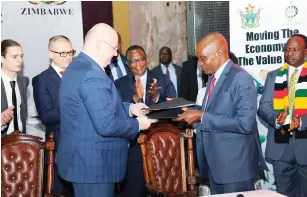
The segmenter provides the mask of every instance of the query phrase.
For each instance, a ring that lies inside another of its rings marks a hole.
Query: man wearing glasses
[[[165,75],[155,73],[147,68],[147,59],[146,54],[143,48],[137,45],[128,47],[126,54],[128,60],[127,62],[131,70],[131,74],[123,77],[115,81],[115,85],[123,102],[144,103],[148,106],[153,105],[153,104],[166,101],[166,98],[176,98],[176,91],[174,86],[169,77]],[[125,178],[123,182],[123,197],[141,197],[146,196],[147,192],[143,172],[141,156],[140,146],[137,142],[137,137],[135,137],[130,143],[128,154],[127,168]]]
[[[60,136],[60,122],[59,99],[59,91],[61,79],[64,72],[72,60],[72,59],[76,51],[72,49],[72,45],[69,39],[62,35],[58,35],[50,38],[48,46],[48,54],[51,61],[51,64],[49,68],[33,78],[32,82],[33,88],[34,99],[39,118],[46,127],[46,140],[48,140],[48,136],[52,131],[55,135],[55,140],[57,144]],[[54,180],[54,191],[57,193],[62,193],[66,196],[72,196],[72,189],[69,189],[68,183],[63,180],[58,176],[57,167],[55,167]],[[45,169],[47,169],[47,156],[45,153]],[[46,176],[44,176],[44,183],[46,183]]]

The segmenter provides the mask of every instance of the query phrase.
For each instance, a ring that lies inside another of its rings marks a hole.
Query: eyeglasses
[[[118,46],[115,47],[108,43],[108,42],[100,40],[100,41],[105,43],[111,47],[115,50],[118,50]]]
[[[60,54],[61,57],[66,57],[67,55],[71,56],[75,56],[73,55],[77,52],[74,50],[67,52],[58,52],[51,50],[50,51],[54,53]]]
[[[127,62],[129,65],[138,63],[139,62],[140,63],[144,63],[146,60],[146,58],[144,57],[141,58],[132,60],[127,60]]]

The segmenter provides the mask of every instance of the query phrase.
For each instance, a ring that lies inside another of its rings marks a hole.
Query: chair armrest
[[[167,196],[164,194],[167,194],[163,192],[163,190],[156,188],[150,185],[145,184],[147,185],[146,186],[148,189],[149,193],[155,196]]]

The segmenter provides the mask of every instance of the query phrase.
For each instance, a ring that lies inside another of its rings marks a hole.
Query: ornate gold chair
[[[54,163],[54,151],[55,147],[54,136],[53,132],[49,136],[50,140],[47,142],[42,142],[41,138],[25,134],[19,131],[14,131],[14,132],[6,136],[1,139],[1,192],[1,197],[41,197],[42,193],[43,167],[44,157],[44,150],[48,150],[48,176],[46,192],[43,196],[48,197],[60,197],[60,195],[52,193],[53,185]]]
[[[171,124],[166,122],[157,122],[146,131],[139,136],[138,141],[141,147],[144,174],[146,185],[151,196],[188,197],[192,197],[196,196],[195,187],[194,162],[191,130],[185,133],[181,133],[179,129],[175,127]],[[188,142],[188,176],[187,178],[186,171],[184,142],[184,138],[187,138]]]

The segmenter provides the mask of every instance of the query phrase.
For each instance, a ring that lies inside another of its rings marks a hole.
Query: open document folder
[[[195,103],[188,101],[182,98],[177,98],[172,100],[163,102],[161,103],[155,104],[149,107],[149,114],[147,114],[147,117],[151,119],[172,119],[178,117],[178,115],[183,113],[184,111],[180,108],[185,107],[193,106],[196,104]]]

